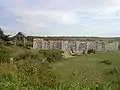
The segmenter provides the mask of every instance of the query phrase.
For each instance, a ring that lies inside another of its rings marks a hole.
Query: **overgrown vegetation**
[[[13,47],[12,45],[11,47],[0,46],[0,90],[120,90],[119,70],[116,65],[116,67],[111,66],[113,65],[110,59],[106,59],[106,57],[110,56],[111,59],[116,59],[118,60],[118,58],[111,57],[115,54],[112,55],[111,54],[99,54],[99,56],[96,56],[96,55],[83,55],[83,56],[77,56],[72,58],[64,59],[62,55],[63,52],[58,50],[30,50],[30,49],[20,48],[20,47]],[[115,77],[117,76],[117,81],[111,80],[110,81],[107,81],[103,78],[105,76],[106,79],[106,76],[103,74],[104,72],[107,72],[108,77],[109,75]],[[96,73],[96,72],[94,68],[98,68],[100,65],[101,71],[99,71],[99,69],[97,69],[97,72],[101,72],[103,70],[103,73]],[[14,62],[13,63],[11,63],[9,61],[10,58],[13,58],[14,59]],[[105,68],[102,67],[110,67],[110,69],[104,71]],[[97,66],[94,65],[94,60],[96,62]],[[105,63],[104,64],[101,64],[97,62]],[[109,64],[109,65],[106,65],[106,64]],[[94,67],[94,68],[91,68],[91,67]],[[94,73],[92,71],[95,71]],[[63,61],[61,62],[62,59]],[[102,62],[101,60],[103,60]],[[89,66],[90,64],[91,66]],[[60,68],[58,69],[58,67]],[[79,68],[77,69],[77,67]],[[61,71],[60,73],[59,71]],[[65,76],[64,74],[66,74]],[[106,55],[106,56],[103,56]],[[119,54],[118,55],[119,56]]]
[[[56,79],[56,75],[53,73],[52,68],[49,62],[52,62],[52,60],[60,60],[62,59],[61,53],[60,51],[32,51],[30,50],[24,49],[17,47],[7,47],[1,46],[0,59],[1,60],[0,64],[0,90],[4,90],[6,88],[8,90],[8,89],[13,90],[21,90],[22,88],[26,90],[37,90],[39,89],[48,87],[49,88],[54,88],[57,84]],[[5,61],[9,61],[10,58],[14,58],[14,63],[11,64],[11,63]],[[42,60],[46,57],[47,57],[47,59],[46,61]],[[58,55],[61,56],[61,57],[58,57]],[[54,55],[52,56],[51,54],[52,54]],[[10,52],[11,50],[11,54]],[[54,52],[52,53],[50,52]],[[4,59],[4,63],[3,61]]]
[[[100,62],[102,63],[110,65],[113,63],[109,60],[104,60]]]
[[[64,52],[57,50],[40,50],[39,53],[43,55],[43,56],[46,60],[47,61],[50,63],[52,62],[61,61],[63,59],[63,55],[61,54]]]
[[[10,52],[8,48],[4,46],[0,46],[0,62],[9,62],[10,54]]]
[[[95,54],[95,50],[93,49],[89,49],[87,52],[87,54],[92,54],[90,53]]]
[[[4,90],[6,87],[6,90],[22,90],[23,87],[23,90],[38,90],[46,87],[51,88],[51,89],[55,87],[56,83],[56,77],[52,71],[52,69],[49,65],[48,63],[44,62],[37,61],[33,60],[27,61],[23,61],[15,62],[17,63],[13,65],[15,66],[12,66],[8,64],[6,64],[4,68],[2,67],[1,66],[0,79],[0,90]]]

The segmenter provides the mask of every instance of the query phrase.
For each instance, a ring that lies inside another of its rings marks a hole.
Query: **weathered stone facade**
[[[46,40],[38,38],[34,38],[36,39],[33,39],[33,48],[36,49],[53,49],[65,51],[71,50],[75,52],[85,52],[90,49],[93,49],[97,51],[117,51],[118,49],[118,45],[120,44],[116,41],[111,42],[103,41],[95,41],[79,40]]]
[[[117,51],[119,46],[119,42],[109,42],[105,44],[105,50],[108,51]]]

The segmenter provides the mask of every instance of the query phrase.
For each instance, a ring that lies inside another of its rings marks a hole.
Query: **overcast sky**
[[[55,36],[59,35],[66,36],[64,35],[75,36],[120,36],[120,0],[0,0],[0,25],[6,34],[14,35],[15,34],[20,31],[20,32],[24,32],[27,35],[46,35],[50,36],[51,35],[55,35]]]

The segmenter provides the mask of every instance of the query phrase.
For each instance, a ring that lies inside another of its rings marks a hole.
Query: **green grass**
[[[93,79],[97,78],[96,77],[102,81],[111,81],[116,80],[119,78],[114,75],[108,73],[115,67],[118,69],[118,73],[120,70],[120,52],[108,52],[106,53],[100,53],[93,55],[86,55],[80,56],[69,58],[67,58],[67,59],[63,61],[58,63],[54,63],[53,66],[54,70],[58,72],[60,75],[58,79],[63,82],[70,82],[74,81],[73,82],[77,80],[75,76],[74,78],[74,74],[77,74],[75,73],[80,72],[80,74],[87,73],[87,77]],[[99,63],[104,60],[108,60],[113,63],[111,64],[113,65],[108,65],[103,63]],[[117,75],[118,76],[119,76],[119,72]],[[79,74],[78,78],[80,76]]]
[[[54,90],[103,90],[120,90],[120,81],[119,77],[120,65],[119,56],[120,58],[120,52],[114,52],[100,53],[89,55],[83,55],[64,59],[61,57],[61,53],[58,51],[49,50],[45,51],[38,51],[17,47],[6,47],[7,50],[11,52],[12,53],[7,52],[2,52],[1,56],[4,56],[5,59],[7,57],[3,55],[5,53],[9,55],[10,55],[10,57],[14,58],[14,60],[11,64],[11,62],[0,62],[0,90]],[[48,60],[55,61],[53,62],[48,62]],[[4,51],[4,47],[3,50]]]

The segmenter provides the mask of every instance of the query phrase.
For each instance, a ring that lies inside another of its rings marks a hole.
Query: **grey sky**
[[[118,0],[0,0],[0,26],[4,29],[5,33],[13,35],[19,31],[26,33],[28,35],[55,35],[55,36],[59,35],[63,35],[82,36],[120,36],[120,10],[120,1]]]

